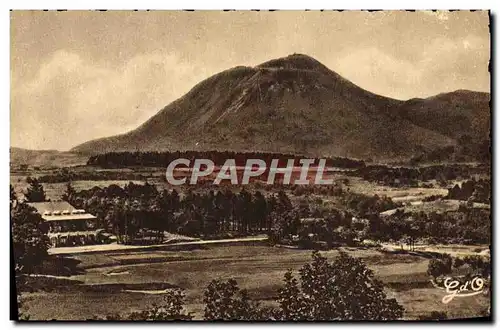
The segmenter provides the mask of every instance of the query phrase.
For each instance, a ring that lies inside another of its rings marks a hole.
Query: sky
[[[260,12],[240,11],[135,11],[66,11],[12,11],[11,16],[11,146],[32,149],[49,149],[66,150],[92,139],[124,133],[137,127],[165,106],[188,92],[194,85],[216,73],[238,65],[253,66],[271,59],[298,53],[307,54],[361,87],[377,94],[403,100],[416,97],[425,97],[461,89],[489,92],[491,83],[488,68],[490,53],[489,16],[487,12],[431,12],[381,11],[377,12],[295,11]]]

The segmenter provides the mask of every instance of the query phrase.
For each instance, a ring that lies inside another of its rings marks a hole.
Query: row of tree
[[[489,279],[491,275],[491,263],[489,259],[478,255],[466,256],[462,258],[458,257],[453,258],[450,254],[443,254],[438,257],[431,259],[428,265],[427,274],[431,276],[436,280],[441,277],[450,275],[454,273],[465,273],[465,276],[470,279],[476,276],[480,276],[484,279]]]
[[[152,176],[140,173],[116,171],[72,171],[64,168],[54,173],[39,176],[37,180],[41,183],[63,183],[73,181],[113,181],[117,180],[134,181],[144,181]]]
[[[374,235],[373,238],[383,241],[391,240],[396,241],[405,241],[412,242],[424,240],[432,244],[440,243],[445,244],[489,244],[491,241],[491,217],[490,210],[466,207],[463,207],[458,210],[444,213],[430,212],[431,213],[417,212],[408,212],[398,211],[392,215],[382,218],[373,217],[370,226],[374,226],[370,232]]]
[[[124,242],[131,242],[144,229],[157,231],[159,240],[163,231],[201,237],[220,237],[228,234],[245,235],[255,233],[267,233],[278,241],[305,231],[300,219],[313,217],[324,218],[326,222],[333,225],[332,231],[343,225],[341,232],[349,232],[353,216],[364,217],[370,215],[376,215],[380,212],[400,206],[387,197],[369,196],[347,192],[342,193],[342,202],[350,209],[342,211],[325,207],[321,200],[311,201],[305,197],[296,202],[292,202],[288,194],[283,191],[273,194],[265,195],[257,190],[253,192],[241,189],[238,193],[228,189],[215,191],[211,190],[197,192],[190,190],[179,193],[174,189],[158,191],[155,186],[149,184],[139,185],[130,182],[124,188],[114,184],[104,188],[93,187],[93,189],[76,192],[69,183],[63,198],[76,207],[83,208],[97,216],[100,220],[99,226],[115,233]],[[335,238],[339,235],[331,235]]]
[[[251,152],[239,152],[211,150],[209,151],[186,151],[164,152],[114,152],[95,155],[90,157],[87,164],[108,168],[121,168],[134,166],[167,167],[172,161],[182,158],[194,161],[194,159],[209,159],[213,161],[216,166],[222,166],[227,159],[234,159],[237,166],[245,166],[248,159],[259,159],[264,161],[269,166],[273,159],[279,159],[279,166],[286,166],[288,160],[293,158],[298,167],[299,159],[310,158],[302,155],[298,155],[275,153]],[[327,166],[347,168],[357,168],[366,165],[363,161],[339,157],[325,157]],[[320,161],[316,157],[316,164]]]
[[[491,163],[491,140],[487,139],[479,141],[475,141],[469,135],[464,135],[458,139],[458,146],[448,146],[431,150],[420,154],[414,157],[410,161],[411,164],[442,162],[462,162],[471,161],[485,163]]]
[[[298,244],[307,247],[320,247],[310,243],[316,241],[324,242],[326,248],[343,244],[350,245],[361,244],[365,239],[377,242],[399,242],[403,250],[405,244],[413,248],[417,242],[422,242],[434,244],[489,244],[491,240],[491,222],[489,210],[464,207],[460,211],[443,213],[432,212],[428,214],[422,212],[416,213],[399,211],[389,216],[381,217],[375,213],[370,214],[363,218],[354,217],[354,212],[330,210],[320,217],[301,222],[294,219],[288,215],[277,225],[278,230],[272,232],[271,240],[291,243],[290,238],[295,237]]]
[[[243,235],[251,233],[268,232],[272,229],[273,219],[293,207],[287,195],[283,192],[266,197],[259,191],[251,193],[243,189],[237,194],[230,190],[213,192],[197,193],[189,190],[181,195],[175,190],[164,190],[160,192],[152,184],[138,185],[130,182],[124,188],[114,185],[104,188],[97,188],[76,192],[69,184],[64,198],[77,207],[84,208],[97,216],[102,221],[99,225],[112,231],[127,241],[132,240],[142,229],[155,230],[159,233],[166,231],[187,235],[204,237],[219,236],[230,233]]]

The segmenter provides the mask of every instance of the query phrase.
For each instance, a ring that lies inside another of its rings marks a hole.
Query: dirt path
[[[489,249],[485,246],[478,246],[456,245],[445,246],[423,245],[416,245],[414,252],[445,253],[455,257],[472,256],[476,255],[479,256],[490,256]],[[400,251],[402,246],[398,244],[382,243],[382,248],[389,251]],[[405,250],[409,250],[409,246],[404,245]],[[481,251],[477,252],[473,250],[481,248]]]
[[[180,246],[194,246],[212,244],[222,244],[246,242],[263,242],[268,239],[266,235],[262,235],[258,236],[229,239],[211,240],[206,240],[182,242],[166,244],[148,245],[135,246],[133,245],[111,244],[82,246],[72,247],[66,247],[50,248],[47,252],[51,255],[74,254],[119,251],[130,251],[151,250],[171,247]]]

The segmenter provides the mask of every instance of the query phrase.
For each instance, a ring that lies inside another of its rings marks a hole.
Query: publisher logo
[[[471,279],[466,280],[459,278],[455,278],[449,277],[445,278],[441,285],[437,285],[432,279],[431,281],[434,286],[440,289],[444,289],[447,294],[442,298],[442,303],[447,304],[455,298],[462,297],[468,297],[478,295],[485,292],[485,280],[478,276],[476,276]]]
[[[167,166],[166,175],[167,182],[172,185],[197,184],[200,179],[204,181],[210,180],[213,184],[218,185],[225,181],[235,185],[246,185],[252,180],[259,180],[271,185],[275,183],[305,185],[309,184],[324,185],[329,185],[333,184],[333,179],[328,179],[324,176],[329,170],[326,166],[326,159],[299,159],[298,162],[294,159],[289,159],[285,161],[278,159],[273,159],[268,165],[264,160],[258,159],[248,159],[244,166],[238,166],[235,159],[227,159],[222,166],[216,166],[212,160],[208,159],[196,159],[193,161],[184,158],[180,158],[173,161]]]

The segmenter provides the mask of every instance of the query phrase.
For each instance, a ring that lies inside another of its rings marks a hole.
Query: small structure
[[[54,247],[61,246],[72,246],[92,244],[97,244],[102,242],[99,234],[103,231],[97,228],[96,217],[82,209],[77,209],[65,201],[50,201],[46,202],[29,203],[29,205],[35,208],[42,217],[49,225],[49,231],[48,235],[51,242]]]

